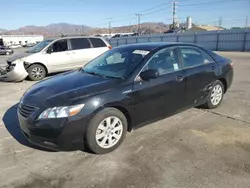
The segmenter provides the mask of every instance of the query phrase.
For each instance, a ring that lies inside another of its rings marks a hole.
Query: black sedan
[[[193,107],[202,105],[210,109],[218,107],[221,103],[224,95],[232,83],[233,77],[233,64],[230,60],[201,47],[195,45],[178,43],[173,44],[165,43],[149,43],[145,44],[137,44],[118,47],[111,50],[96,58],[79,70],[65,73],[40,82],[28,89],[21,99],[18,110],[18,115],[22,131],[29,141],[35,144],[46,148],[58,150],[73,150],[87,147],[95,153],[100,154],[111,152],[119,146],[125,137],[126,133],[137,127],[172,115]]]
[[[13,50],[9,48],[4,46],[0,46],[0,55],[9,55],[14,53],[14,51]]]

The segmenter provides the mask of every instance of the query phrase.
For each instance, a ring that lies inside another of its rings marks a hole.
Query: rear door
[[[183,69],[185,70],[186,92],[186,98],[187,106],[196,106],[196,104],[205,100],[213,84],[213,83],[217,78],[217,65],[215,61],[207,54],[198,48],[194,47],[184,47],[184,46],[179,48],[182,60]]]
[[[71,51],[71,67],[73,68],[77,68],[81,67],[85,64],[89,62],[89,61],[93,59],[93,57],[92,53],[93,49],[89,40],[87,39],[89,38],[72,38],[70,39]]]

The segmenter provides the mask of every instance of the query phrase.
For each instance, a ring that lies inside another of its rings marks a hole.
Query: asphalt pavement
[[[217,110],[207,110],[194,108],[179,114],[138,129],[128,134],[123,144],[115,151],[109,154],[100,156],[81,151],[67,152],[51,152],[30,145],[21,134],[16,113],[17,104],[25,90],[35,82],[25,81],[18,83],[6,83],[0,82],[0,187],[27,188],[66,188],[70,187],[79,188],[99,187],[122,188],[194,188],[202,187],[209,188],[249,188],[250,182],[250,76],[250,53],[230,52],[224,52],[220,54],[233,59],[235,74],[233,85],[226,94],[223,103]]]

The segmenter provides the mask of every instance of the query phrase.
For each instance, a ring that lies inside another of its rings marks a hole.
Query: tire
[[[218,107],[219,107],[222,102],[224,94],[224,86],[222,82],[218,80],[214,83],[214,84],[212,89],[210,91],[208,96],[207,101],[204,106],[205,107],[209,109],[214,109]],[[215,96],[216,94],[214,93],[217,93],[217,96]]]
[[[7,50],[6,55],[10,55],[10,51],[9,53]]]
[[[28,68],[27,73],[28,71],[28,76],[30,80],[34,81],[43,80],[41,79],[45,78],[46,74],[46,70],[44,66],[38,64],[34,64],[29,67]]]
[[[91,120],[88,126],[86,133],[86,143],[88,147],[93,153],[98,154],[103,154],[111,152],[118,148],[124,139],[126,135],[127,131],[127,127],[128,127],[126,118],[122,112],[114,108],[106,108],[97,113]],[[109,129],[108,130],[109,127],[107,121],[111,122],[111,127],[113,122],[113,128]]]

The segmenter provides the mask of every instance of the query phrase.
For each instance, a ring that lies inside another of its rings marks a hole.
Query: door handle
[[[178,82],[182,82],[183,81],[185,77],[183,76],[176,76],[176,81]]]

